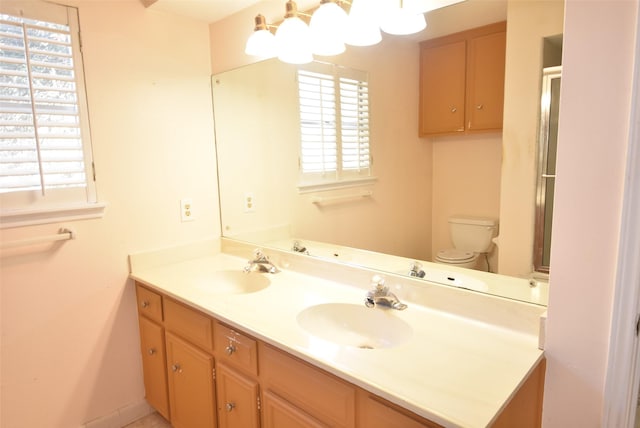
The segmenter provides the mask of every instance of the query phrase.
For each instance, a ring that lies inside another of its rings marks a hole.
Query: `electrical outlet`
[[[249,192],[244,194],[244,212],[247,213],[251,213],[256,211],[255,203],[255,199],[253,195],[253,193]]]
[[[190,198],[180,199],[180,205],[181,221],[184,222],[192,221],[194,220],[192,199]]]

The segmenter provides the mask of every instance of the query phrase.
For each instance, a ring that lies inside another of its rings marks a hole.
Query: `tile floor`
[[[155,412],[130,424],[125,426],[124,428],[172,428],[169,422],[165,420],[162,416]]]

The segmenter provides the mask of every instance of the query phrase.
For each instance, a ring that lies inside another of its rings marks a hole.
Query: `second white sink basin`
[[[395,309],[368,308],[363,305],[332,303],[312,306],[300,312],[297,317],[298,325],[312,335],[337,344],[365,349],[388,348],[396,346],[408,340],[411,336],[413,331],[410,325],[395,315]]]
[[[250,293],[262,290],[270,285],[270,280],[265,274],[252,271],[248,273],[238,270],[218,270],[220,271],[209,272],[207,276],[206,281],[198,282],[197,287],[201,290],[209,292],[213,294],[235,294]]]

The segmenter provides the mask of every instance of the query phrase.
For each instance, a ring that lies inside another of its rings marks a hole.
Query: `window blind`
[[[303,69],[298,70],[301,143],[300,168],[303,181],[334,181],[347,180],[351,177],[370,174],[369,108],[368,87],[366,73],[332,66],[330,72],[321,72]]]
[[[76,70],[74,63],[72,37],[69,25],[0,14],[0,193],[38,190],[44,195],[47,189],[78,187],[86,187],[85,154],[82,131]]]

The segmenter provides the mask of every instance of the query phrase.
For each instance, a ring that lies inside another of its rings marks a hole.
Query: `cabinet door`
[[[177,428],[212,428],[216,426],[215,395],[213,377],[213,357],[170,333],[166,333],[166,341],[168,373],[168,386],[172,427]]]
[[[153,407],[163,416],[169,420],[169,409],[167,387],[167,377],[165,353],[164,332],[162,327],[154,322],[145,317],[139,317],[141,349],[146,400]]]
[[[469,42],[467,92],[467,130],[475,131],[498,130],[502,128],[503,116],[505,63],[506,35],[505,31],[472,38]]]
[[[465,110],[465,88],[466,40],[446,44],[421,48],[420,65],[420,136],[461,132],[465,130],[464,118]]]
[[[236,371],[221,364],[217,365],[217,378],[216,382],[217,386],[218,410],[220,428],[259,428],[259,390],[257,381],[246,377],[240,374]]]
[[[266,391],[263,395],[263,420],[264,428],[326,428],[328,425],[323,424],[300,409],[270,391]]]

